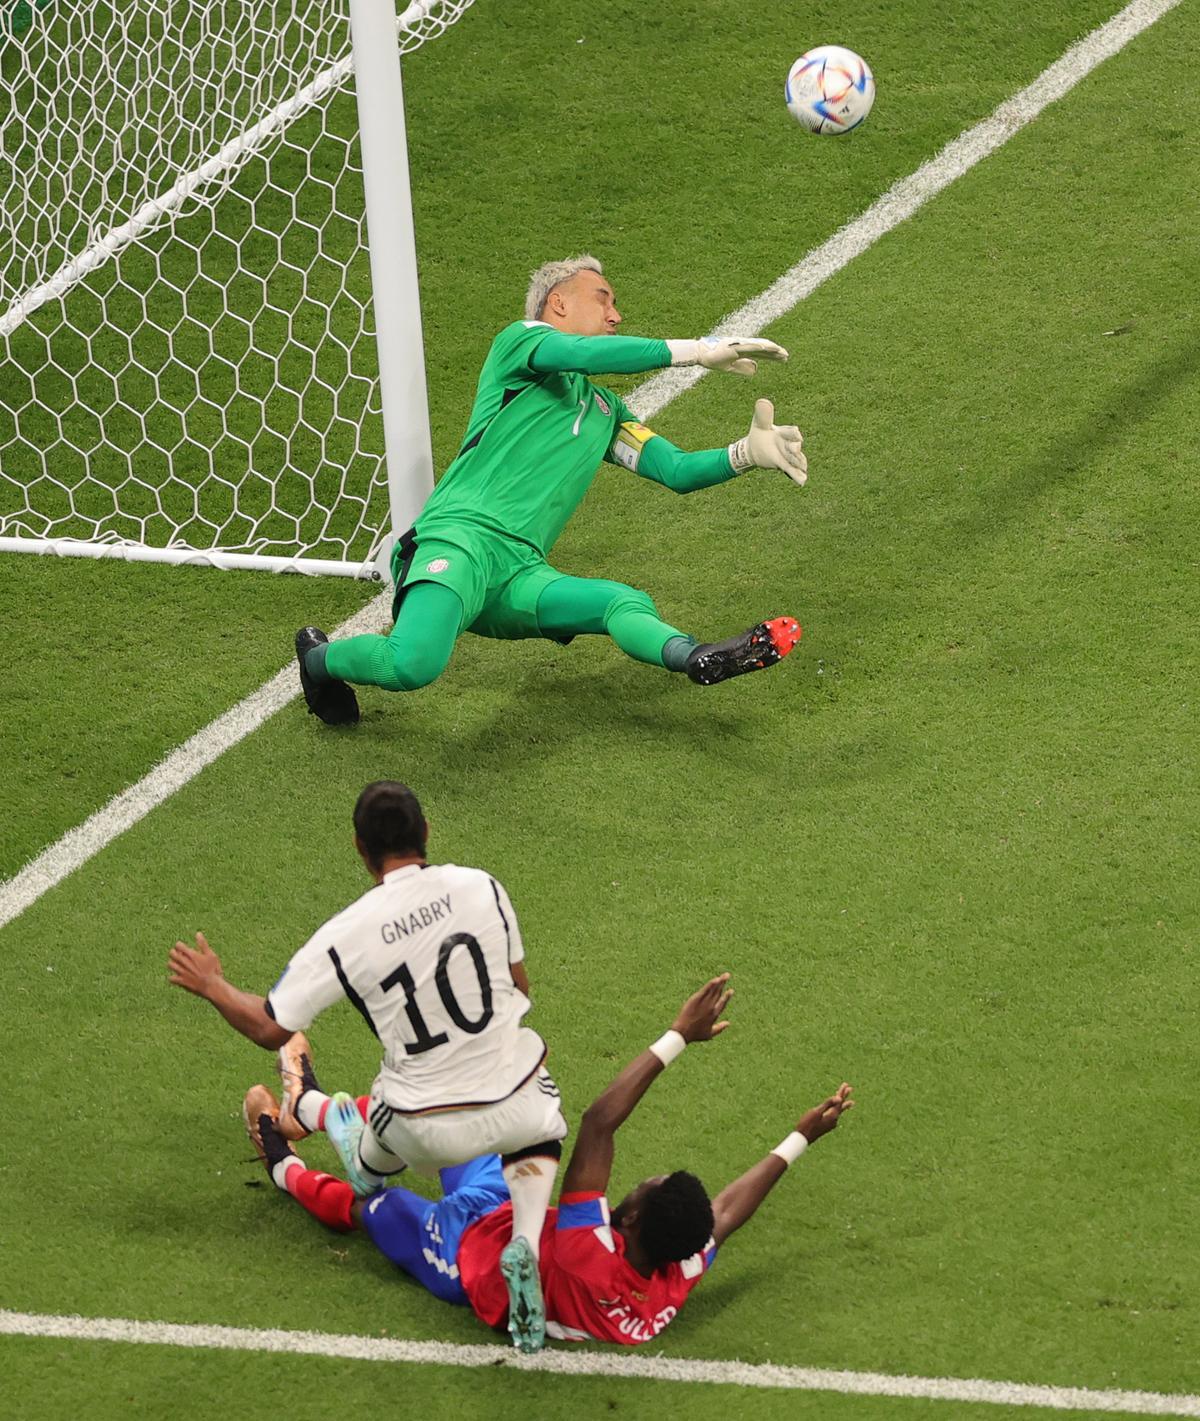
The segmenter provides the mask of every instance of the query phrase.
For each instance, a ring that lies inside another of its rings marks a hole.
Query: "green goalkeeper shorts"
[[[547,563],[535,549],[509,538],[468,527],[446,527],[429,536],[414,532],[404,535],[392,552],[392,571],[395,582],[393,616],[398,619],[406,589],[418,582],[431,582],[451,588],[459,598],[464,610],[460,629],[501,640],[541,637],[535,609],[545,587],[565,576]]]

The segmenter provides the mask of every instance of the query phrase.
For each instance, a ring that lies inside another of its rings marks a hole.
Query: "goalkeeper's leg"
[[[446,667],[461,627],[463,608],[459,595],[451,588],[422,580],[407,588],[394,626],[388,637],[362,636],[330,643],[325,659],[325,671],[330,678],[397,691],[414,691],[434,681]]]
[[[563,575],[546,584],[538,599],[536,611],[539,633],[550,639],[563,640],[577,635],[606,634],[632,659],[673,670],[683,670],[688,655],[697,643],[693,638],[660,619],[652,599],[646,593],[620,583],[599,579],[585,579]]]
[[[346,683],[377,686],[391,691],[412,691],[429,684],[440,675],[448,663],[463,620],[463,603],[455,589],[423,580],[406,589],[394,627],[388,636],[366,635],[329,642],[310,637],[311,644],[301,651],[302,683],[310,710],[331,724],[357,720],[357,705],[352,717],[342,714],[336,719],[322,712],[330,702],[330,690],[339,685],[354,701]]]
[[[648,594],[623,584],[597,579],[581,579],[564,575],[547,584],[537,600],[537,622],[543,637],[561,640],[581,634],[607,634],[631,658],[685,674],[698,684],[711,684],[774,664],[787,655],[800,637],[800,628],[793,618],[783,617],[760,623],[743,633],[719,643],[703,643],[663,621]]]

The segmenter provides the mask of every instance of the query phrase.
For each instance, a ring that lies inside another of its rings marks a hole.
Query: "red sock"
[[[288,1168],[285,1177],[288,1192],[311,1214],[329,1227],[339,1231],[348,1231],[354,1228],[350,1213],[356,1198],[349,1184],[327,1173],[292,1166]]]

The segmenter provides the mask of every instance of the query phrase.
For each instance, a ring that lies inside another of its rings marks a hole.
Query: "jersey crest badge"
[[[609,405],[599,392],[594,392],[594,399],[601,412],[606,416],[611,416],[611,410]]]
[[[444,572],[448,570],[450,566],[450,560],[443,558],[436,558],[428,563],[426,567],[426,572],[435,574]]]

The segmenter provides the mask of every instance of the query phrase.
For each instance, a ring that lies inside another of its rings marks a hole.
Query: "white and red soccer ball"
[[[838,134],[847,132],[860,125],[870,112],[875,96],[875,82],[869,66],[859,55],[841,46],[828,45],[815,48],[800,56],[791,67],[785,86],[785,96],[788,109],[792,116],[808,130],[817,134]]]

